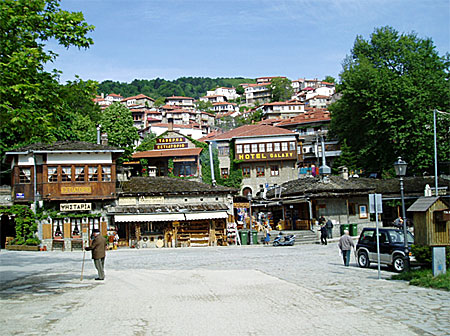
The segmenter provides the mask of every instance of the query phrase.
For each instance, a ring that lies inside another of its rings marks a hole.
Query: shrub
[[[412,253],[418,262],[426,267],[431,268],[432,266],[432,248],[431,246],[423,245],[412,245]],[[446,264],[448,268],[450,265],[450,248],[448,245],[446,248]]]

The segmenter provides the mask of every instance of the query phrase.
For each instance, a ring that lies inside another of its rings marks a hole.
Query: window
[[[374,231],[370,231],[368,230],[363,232],[361,238],[361,242],[366,244],[373,241],[374,233]]]
[[[294,151],[296,150],[295,142],[289,142],[289,150]]]
[[[242,169],[242,173],[244,178],[249,178],[250,176],[250,167],[243,167]]]
[[[241,154],[242,152],[242,145],[237,145],[236,148],[236,153]]]
[[[250,153],[250,145],[248,144],[246,145],[244,145],[244,153]]]
[[[98,168],[96,167],[89,167],[89,178],[88,176],[89,181],[98,181]]]
[[[85,168],[83,167],[75,167],[75,181],[78,182],[84,182],[85,180]]]
[[[279,168],[276,164],[276,166],[272,166],[270,167],[271,171],[271,176],[279,176]]]
[[[61,219],[55,219],[53,222],[53,237],[56,238],[63,238],[63,220]]]
[[[229,177],[229,173],[228,168],[221,168],[221,174],[222,178],[227,178]]]
[[[258,145],[256,144],[252,144],[251,147],[252,153],[254,153],[258,152]]]
[[[259,177],[264,177],[265,175],[265,170],[263,166],[257,166],[256,169],[256,176]]]
[[[62,167],[61,168],[61,181],[64,182],[70,182],[71,180],[71,171],[72,171],[70,166],[64,166]]]
[[[75,238],[80,238],[81,236],[81,218],[72,218],[71,221],[71,229],[72,237]]]
[[[348,203],[348,211],[349,215],[356,215],[356,204],[352,203]]]
[[[287,151],[288,149],[288,143],[287,142],[283,142],[282,145],[282,151]]]
[[[271,143],[267,143],[266,149],[267,147],[267,152],[272,152],[273,150],[273,144]]]
[[[30,183],[31,181],[31,169],[29,168],[20,168],[19,177],[19,183]]]
[[[221,146],[223,147],[218,147],[218,155],[221,156],[228,156],[229,154],[229,147]]]
[[[259,144],[259,152],[265,152],[265,144]]]
[[[111,181],[111,167],[107,166],[103,167],[102,168],[102,181]]]
[[[48,182],[52,183],[53,182],[57,182],[57,167],[48,167]]]
[[[275,152],[279,152],[280,150],[280,143],[274,143],[274,150]]]

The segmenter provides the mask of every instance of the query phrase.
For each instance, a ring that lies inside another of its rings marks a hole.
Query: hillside
[[[172,81],[158,78],[150,80],[140,79],[136,79],[129,83],[108,80],[100,83],[98,89],[99,94],[103,93],[106,94],[113,93],[122,95],[124,97],[134,96],[138,94],[143,94],[156,99],[160,97],[177,96],[186,96],[198,99],[200,97],[205,95],[207,91],[219,87],[236,87],[242,83],[255,83],[254,79],[238,77],[234,78],[220,78],[198,77],[182,77]]]

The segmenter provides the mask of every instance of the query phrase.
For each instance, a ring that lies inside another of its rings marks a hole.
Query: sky
[[[292,80],[300,78],[324,78],[328,75],[338,78],[344,59],[350,52],[358,34],[368,41],[375,28],[389,25],[401,33],[415,33],[421,38],[431,38],[440,56],[450,51],[450,0],[217,0],[61,0],[61,8],[70,11],[82,12],[87,23],[95,26],[95,31],[88,34],[95,42],[89,49],[61,48],[52,40],[47,48],[60,54],[55,62],[47,66],[47,70],[55,68],[64,72],[59,81],[75,80],[75,74],[85,80],[130,82],[135,79],[153,79],[157,77],[172,80],[181,77],[236,77],[285,76]]]

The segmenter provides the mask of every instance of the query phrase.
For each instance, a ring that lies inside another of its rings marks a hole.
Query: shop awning
[[[211,212],[191,213],[187,213],[185,214],[186,218],[186,220],[196,220],[213,219],[228,218],[228,216],[227,212],[222,211],[220,212]]]
[[[148,222],[169,221],[181,221],[185,220],[184,214],[180,213],[168,213],[166,214],[136,214],[116,215],[114,216],[115,222]]]

